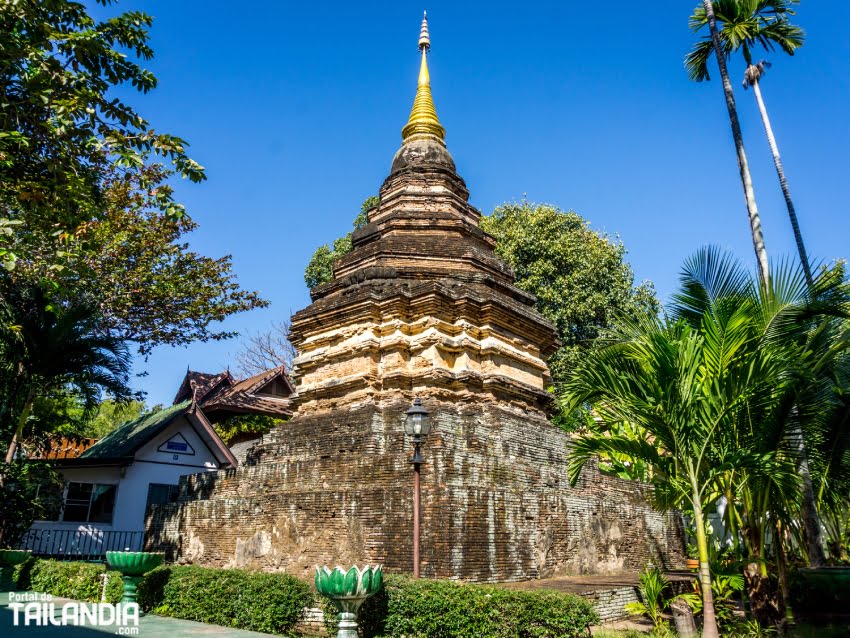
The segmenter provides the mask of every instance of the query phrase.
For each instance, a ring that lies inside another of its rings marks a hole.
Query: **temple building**
[[[255,465],[183,477],[176,503],[154,507],[147,528],[147,545],[180,561],[219,566],[243,566],[308,575],[316,564],[383,563],[388,571],[412,571],[412,449],[402,430],[404,413],[417,396],[432,415],[433,429],[422,447],[422,576],[483,581],[513,581],[561,574],[604,573],[641,569],[649,562],[672,569],[685,562],[678,514],[653,511],[647,501],[650,488],[602,474],[588,466],[576,487],[569,486],[565,472],[571,438],[551,423],[550,377],[546,360],[559,344],[554,326],[534,309],[535,298],[515,286],[512,271],[494,254],[495,240],[479,228],[480,212],[471,205],[465,182],[457,173],[432,98],[428,62],[430,43],[427,22],[423,20],[419,42],[421,65],[413,107],[389,173],[380,190],[380,205],[368,213],[368,223],[353,233],[353,250],[335,263],[333,280],[312,290],[312,304],[292,317],[290,339],[299,353],[293,364],[292,419],[264,436],[257,449]]]

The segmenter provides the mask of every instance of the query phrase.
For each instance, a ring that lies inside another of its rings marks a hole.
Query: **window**
[[[117,485],[69,482],[66,491],[61,520],[68,522],[88,522],[111,523],[114,509]]]
[[[166,484],[157,484],[151,483],[149,487],[145,512],[145,517],[149,516],[151,507],[153,505],[170,503],[175,501],[177,496],[178,486]]]

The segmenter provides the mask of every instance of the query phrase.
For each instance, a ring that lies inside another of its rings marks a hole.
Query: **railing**
[[[142,551],[144,531],[107,531],[95,529],[83,530],[30,529],[19,543],[17,548],[31,550],[34,556],[53,558],[63,560],[103,560],[107,551]]]

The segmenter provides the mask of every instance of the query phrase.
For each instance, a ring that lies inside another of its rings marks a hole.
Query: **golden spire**
[[[430,78],[427,63],[427,54],[430,49],[430,40],[427,22],[427,14],[425,14],[422,23],[419,41],[419,47],[422,56],[417,91],[408,123],[402,129],[403,142],[416,138],[425,137],[435,137],[442,142],[445,137],[445,130],[439,122],[433,102],[430,85]]]

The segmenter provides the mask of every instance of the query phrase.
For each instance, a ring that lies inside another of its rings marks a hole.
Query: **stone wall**
[[[680,567],[684,561],[681,532],[677,516],[655,512],[647,503],[644,487],[607,476],[589,465],[575,488],[568,485],[565,474],[569,438],[539,415],[492,405],[425,403],[434,416],[434,428],[423,448],[426,463],[422,468],[422,576],[480,581],[512,581],[565,574],[606,573],[640,569],[650,562],[666,568]],[[369,404],[349,411],[300,417],[275,429],[261,444],[258,464],[221,472],[192,475],[181,480],[178,503],[157,507],[148,522],[147,548],[167,551],[176,560],[206,565],[281,570],[307,578],[316,564],[382,563],[388,571],[409,572],[412,568],[412,474],[408,459],[410,447],[400,429],[407,403],[398,401],[382,408]]]

